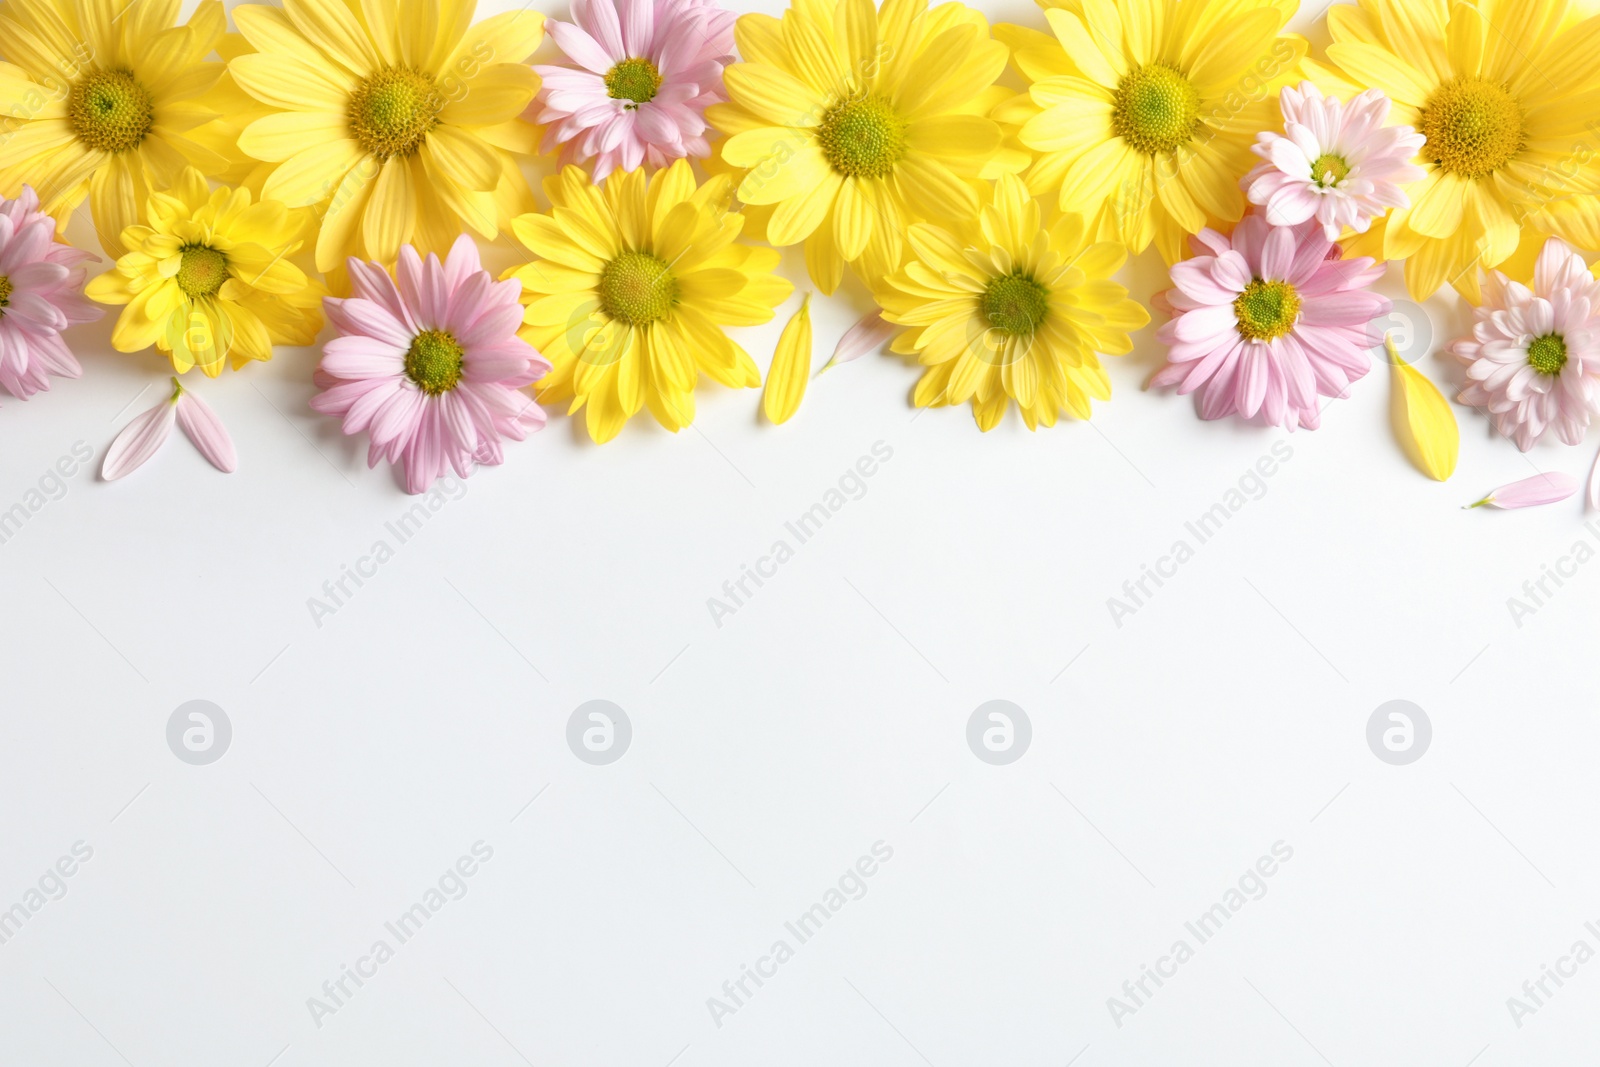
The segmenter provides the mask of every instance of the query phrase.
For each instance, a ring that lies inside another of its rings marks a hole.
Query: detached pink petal
[[[879,349],[893,337],[900,327],[883,319],[880,310],[875,310],[859,319],[841,338],[832,356],[817,374],[836,364],[850,362]]]
[[[127,424],[108,449],[102,465],[101,478],[107,482],[120,479],[144,464],[160,449],[169,435],[173,425],[177,398],[182,390],[175,390],[174,396],[165,398]]]
[[[1514,482],[1496,489],[1481,500],[1467,507],[1476,507],[1487,505],[1502,509],[1513,509],[1558,502],[1572,496],[1578,489],[1578,480],[1570,475],[1558,472],[1550,472]]]
[[[238,466],[235,447],[224,425],[210,406],[193,393],[185,391],[179,395],[176,405],[176,421],[194,445],[213,466],[225,473],[233,473]]]

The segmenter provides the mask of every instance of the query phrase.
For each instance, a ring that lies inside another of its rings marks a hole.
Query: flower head
[[[97,320],[103,312],[82,296],[86,272],[79,264],[97,257],[55,240],[55,220],[40,211],[40,201],[30,186],[24,186],[16,200],[0,199],[0,386],[22,399],[49,388],[49,376],[78,377],[82,370],[60,335],[70,324]]]
[[[1282,32],[1297,5],[1291,0],[1039,0],[1054,36],[1007,25],[996,31],[1013,46],[1015,62],[1029,90],[995,112],[1036,155],[1027,182],[1036,195],[1058,190],[1060,209],[1085,216],[1094,239],[1119,241],[1138,253],[1154,242],[1169,263],[1183,256],[1184,239],[1213,221],[1236,222],[1246,208],[1236,178],[1249,169],[1251,133],[1271,126],[1276,115],[1271,90],[1295,77],[1307,44],[1302,37]]]
[[[746,171],[737,190],[742,203],[762,208],[767,238],[776,246],[804,243],[809,275],[825,293],[836,289],[847,261],[866,279],[878,280],[901,265],[906,227],[918,219],[946,221],[975,216],[979,205],[976,178],[993,176],[1005,167],[999,126],[986,116],[993,103],[1008,94],[994,85],[1005,67],[1006,48],[992,38],[981,14],[957,2],[928,9],[926,0],[887,0],[879,11],[870,0],[798,0],[779,20],[759,13],[740,16],[735,32],[745,61],[728,67],[725,77],[731,102],[709,108],[708,118],[728,136],[721,149],[723,162]]]
[[[351,255],[393,264],[403,243],[442,254],[465,226],[492,241],[503,223],[527,206],[528,190],[510,152],[533,153],[536,131],[518,118],[535,96],[538,76],[522,63],[542,39],[543,16],[525,7],[471,24],[475,4],[430,0],[371,0],[357,5],[340,0],[286,0],[282,7],[248,4],[232,9],[241,33],[256,51],[232,59],[228,69],[240,88],[274,110],[245,127],[238,145],[249,156],[275,165],[265,180],[262,195],[295,206],[326,205],[316,245],[317,269],[331,272]]]
[[[908,263],[877,291],[887,321],[909,327],[894,340],[893,351],[914,355],[927,368],[913,392],[919,408],[971,403],[980,430],[995,427],[1012,401],[1030,429],[1053,425],[1064,408],[1080,419],[1090,416],[1090,398],[1108,400],[1111,386],[1096,353],[1123,354],[1131,350],[1130,332],[1148,323],[1148,315],[1111,277],[1126,259],[1126,248],[1112,243],[1090,243],[1081,220],[1065,215],[1046,229],[1040,207],[1016,176],[1004,175],[972,224],[955,232],[926,222],[910,227]]]
[[[722,85],[723,66],[732,61],[734,15],[706,0],[576,0],[572,6],[572,23],[548,22],[549,33],[572,64],[534,66],[543,82],[535,109],[538,122],[546,124],[545,151],[561,146],[563,163],[583,163],[592,159],[596,182],[615,170],[633,170],[645,162],[658,169],[679,158],[709,156],[704,108],[727,98]]]
[[[1548,239],[1535,263],[1532,288],[1491,270],[1483,287],[1483,302],[1476,310],[1472,335],[1452,342],[1449,350],[1466,365],[1468,382],[1458,399],[1488,412],[1497,430],[1526,452],[1550,428],[1565,444],[1581,444],[1592,416],[1600,410],[1600,287],[1579,255],[1558,238]]]
[[[1253,151],[1263,159],[1243,180],[1249,201],[1264,207],[1267,220],[1276,225],[1295,225],[1315,218],[1331,240],[1337,240],[1345,227],[1363,233],[1391,208],[1409,208],[1409,200],[1398,184],[1422,179],[1424,171],[1408,162],[1422,145],[1425,138],[1406,126],[1384,126],[1391,104],[1381,90],[1369,89],[1344,102],[1332,96],[1323,96],[1311,82],[1302,82],[1298,89],[1285,86],[1279,94],[1285,133],[1259,132]]]
[[[151,195],[144,209],[143,222],[123,230],[122,243],[131,250],[119,258],[114,268],[94,278],[87,287],[89,297],[103,304],[125,305],[112,334],[113,347],[122,352],[139,352],[153,345],[169,355],[174,369],[181,374],[196,366],[209,376],[218,376],[229,359],[236,370],[252,360],[271,360],[273,344],[310,345],[323,324],[318,305],[324,289],[289,259],[299,249],[309,213],[291,210],[271,199],[255,203],[248,189],[210,188],[198,169],[186,168],[171,188]]]
[[[513,233],[538,258],[509,273],[521,280],[527,311],[523,335],[551,359],[554,370],[538,384],[540,400],[572,399],[570,412],[583,408],[590,437],[601,444],[614,438],[626,421],[646,406],[660,424],[674,432],[693,421],[695,385],[702,372],[723,385],[739,389],[760,385],[760,374],[750,356],[724,333],[724,326],[767,323],[793,286],[772,273],[780,258],[776,250],[737,243],[744,217],[729,210],[731,183],[721,176],[697,187],[688,163],[682,159],[647,178],[641,170],[615,174],[600,189],[581,168],[569,167],[543,183],[553,209],[517,218]]]
[[[60,0],[0,4],[0,59],[0,119],[0,195],[15,196],[25,181],[40,193],[43,209],[62,224],[87,195],[102,247],[113,256],[122,254],[121,235],[155,187],[168,186],[187,162],[213,175],[228,167],[235,148],[196,129],[216,117],[206,97],[224,71],[223,63],[207,60],[223,39],[227,20],[219,0],[203,0],[186,23],[177,23],[178,5],[160,0],[101,5]]]
[[[1394,102],[1392,116],[1425,136],[1418,158],[1425,175],[1406,189],[1412,205],[1389,216],[1381,237],[1382,258],[1405,261],[1406,284],[1415,299],[1423,299],[1448,282],[1470,300],[1477,302],[1479,267],[1497,267],[1515,252],[1525,226],[1575,240],[1590,234],[1600,176],[1578,133],[1592,117],[1595,95],[1600,92],[1600,66],[1572,58],[1594,54],[1600,16],[1580,20],[1568,0],[1531,0],[1517,4],[1434,3],[1430,0],[1369,0],[1329,12],[1328,67],[1308,62],[1310,72],[1326,90],[1380,89]]]
[[[1369,258],[1343,259],[1319,225],[1273,226],[1258,213],[1245,217],[1228,237],[1207,228],[1194,238],[1194,256],[1170,268],[1175,287],[1159,297],[1174,313],[1156,335],[1168,348],[1168,364],[1152,380],[1153,385],[1177,385],[1180,395],[1199,390],[1198,408],[1201,418],[1214,419],[1234,414],[1290,429],[1320,426],[1319,396],[1344,398],[1349,384],[1370,370],[1369,349],[1381,340],[1371,323],[1391,310],[1390,300],[1367,289],[1384,271]]]
[[[478,465],[497,465],[503,461],[502,439],[522,440],[545,424],[545,413],[522,389],[548,370],[549,363],[515,334],[522,318],[517,281],[495,282],[483,268],[471,236],[460,235],[442,264],[433,253],[424,261],[411,245],[402,247],[394,277],[380,265],[352,259],[348,264],[353,296],[326,299],[327,313],[340,335],[327,342],[316,378],[321,391],[310,403],[320,413],[342,417],[345,434],[370,433],[369,467],[382,458],[404,464],[407,492],[421,493],[451,468],[463,479]]]

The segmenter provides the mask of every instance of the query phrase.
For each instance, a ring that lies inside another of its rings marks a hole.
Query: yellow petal
[[[1450,477],[1456,466],[1459,444],[1459,430],[1450,406],[1432,382],[1400,357],[1391,339],[1385,336],[1385,348],[1396,371],[1398,409],[1395,413],[1396,430],[1400,432],[1402,446],[1417,467],[1434,480],[1443,481]]]
[[[779,339],[768,374],[763,397],[763,411],[770,422],[780,424],[792,417],[804,396],[810,372],[812,340],[808,293],[803,299],[800,307],[786,324]]]

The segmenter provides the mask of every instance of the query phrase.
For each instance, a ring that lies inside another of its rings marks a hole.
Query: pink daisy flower
[[[1318,396],[1346,397],[1349,384],[1370,370],[1370,348],[1382,340],[1370,323],[1391,310],[1390,300],[1367,289],[1384,271],[1369,258],[1345,259],[1318,226],[1280,227],[1253,213],[1236,226],[1230,238],[1208,228],[1193,237],[1194,256],[1170,268],[1175,288],[1157,296],[1174,315],[1156,334],[1169,347],[1168,364],[1152,380],[1152,385],[1177,385],[1180,395],[1198,391],[1197,407],[1200,418],[1214,419],[1233,414],[1294,430],[1298,425],[1314,430],[1320,423]]]
[[[726,101],[722,69],[732,61],[734,14],[701,0],[572,0],[572,22],[548,21],[549,35],[575,66],[535,65],[543,83],[537,100],[529,107],[528,117],[547,126],[543,151],[562,146],[562,164],[594,160],[593,175],[597,183],[614,170],[632,170],[647,162],[657,169],[686,156],[704,158],[710,154],[703,111],[711,104]]]
[[[1343,103],[1335,97],[1325,97],[1307,80],[1298,89],[1283,87],[1279,99],[1286,133],[1260,132],[1252,150],[1263,159],[1241,182],[1251,203],[1264,206],[1270,223],[1292,226],[1313,219],[1322,224],[1330,241],[1338,238],[1344,226],[1361,233],[1389,209],[1409,207],[1409,199],[1399,186],[1423,178],[1425,171],[1409,162],[1424,143],[1424,137],[1408,126],[1383,126],[1391,105],[1387,95],[1372,88]]]
[[[79,264],[99,258],[55,240],[55,220],[39,211],[39,200],[32,187],[24,185],[16,200],[0,199],[0,385],[22,400],[49,388],[49,375],[78,378],[82,369],[60,335],[71,324],[96,321],[104,311],[82,295],[87,273]]]
[[[497,465],[503,461],[502,438],[521,440],[544,425],[545,412],[522,389],[547,372],[551,364],[515,333],[523,321],[518,280],[496,282],[481,267],[478,250],[469,235],[458,237],[443,264],[431,253],[424,263],[411,245],[402,246],[394,278],[378,264],[348,259],[353,296],[324,299],[328,318],[341,335],[327,342],[315,380],[321,391],[310,403],[320,413],[342,417],[345,434],[370,434],[369,468],[381,457],[404,464],[407,492],[422,493],[449,468],[466,478],[476,465]]]
[[[1600,334],[1596,334],[1596,312],[1600,310],[1600,287],[1581,257],[1558,238],[1547,239],[1536,261],[1532,290],[1496,270],[1487,271],[1482,303],[1476,310],[1472,336],[1453,341],[1449,350],[1466,365],[1468,383],[1458,398],[1489,413],[1496,429],[1526,452],[1551,427],[1565,444],[1580,444],[1600,400]]]

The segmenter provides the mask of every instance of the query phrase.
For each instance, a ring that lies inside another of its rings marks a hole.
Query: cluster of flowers
[[[60,333],[115,304],[117,350],[160,349],[178,375],[271,359],[274,345],[311,346],[328,321],[313,407],[370,438],[370,462],[400,463],[413,493],[451,469],[464,476],[544,424],[542,403],[565,401],[598,443],[644,409],[672,431],[690,423],[701,376],[733,388],[762,386],[759,368],[725,329],[768,322],[791,293],[775,249],[800,244],[812,284],[829,294],[852,272],[880,306],[841,341],[832,363],[889,345],[924,368],[912,394],[917,406],[969,405],[985,431],[1014,405],[1030,430],[1111,395],[1101,356],[1126,354],[1149,315],[1112,276],[1153,243],[1170,267],[1172,288],[1154,297],[1167,361],[1151,382],[1194,395],[1198,414],[1315,429],[1325,404],[1367,373],[1391,302],[1369,288],[1393,259],[1419,301],[1448,283],[1477,307],[1473,334],[1451,345],[1468,382],[1459,395],[1525,450],[1547,431],[1576,444],[1600,409],[1600,295],[1578,248],[1600,248],[1600,155],[1587,146],[1600,87],[1600,23],[1564,0],[1365,0],[1328,10],[1325,56],[1286,29],[1297,0],[1040,0],[1048,31],[996,24],[959,1],[794,0],[783,16],[733,15],[705,0],[572,0],[570,22],[522,9],[475,22],[472,0],[296,0],[234,7],[234,33],[216,0],[179,22],[177,0],[134,0],[119,11],[66,0],[0,0],[0,385],[22,398],[79,369]],[[211,411],[177,387],[130,430],[111,474],[137,467],[176,420],[220,467],[233,451]],[[784,329],[765,381],[764,411],[776,423],[794,414],[812,370],[806,301]],[[86,282],[83,253],[60,243],[66,219],[86,199],[111,269]],[[474,243],[505,234],[528,251],[527,263],[493,278]],[[538,208],[519,160],[559,152]],[[530,65],[548,27],[558,61]]]

